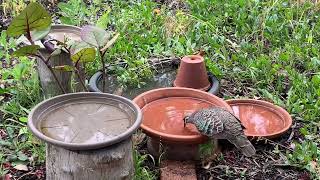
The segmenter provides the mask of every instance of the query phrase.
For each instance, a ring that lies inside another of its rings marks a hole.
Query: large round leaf
[[[71,53],[71,58],[73,62],[90,62],[94,60],[96,56],[96,52],[95,48],[93,48],[87,45],[86,43],[83,42],[73,45],[70,51]]]
[[[20,56],[35,55],[38,51],[40,48],[40,46],[36,45],[27,45],[29,46],[25,46],[20,48],[14,52],[13,51],[13,56],[20,57]]]
[[[98,27],[87,25],[88,26],[84,26],[81,31],[81,39],[87,43],[92,45],[96,47],[101,47],[105,46],[105,45],[108,41],[110,37],[110,34],[103,29],[102,29]]]
[[[42,39],[47,36],[50,32],[51,28],[51,25],[49,26],[45,29],[41,30],[37,30],[31,31],[31,38],[33,41],[37,41]]]
[[[18,36],[24,34],[25,34],[29,31],[39,30],[43,30],[47,28],[51,25],[51,18],[49,14],[40,4],[35,2],[36,3],[30,3],[18,16],[13,19],[9,27],[8,26],[7,34],[10,36]]]

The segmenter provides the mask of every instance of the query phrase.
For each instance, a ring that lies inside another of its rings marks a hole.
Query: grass
[[[137,151],[135,150],[133,154],[133,156],[135,172],[134,180],[153,180],[157,179],[156,174],[150,169],[146,166],[144,165],[146,160],[147,160],[148,154],[142,155]]]
[[[299,129],[291,128],[295,136],[288,142],[287,147],[296,147],[288,151],[281,149],[286,158],[285,163],[301,169],[306,169],[315,177],[320,174],[320,134],[320,51],[320,39],[319,5],[308,1],[304,2],[284,0],[257,1],[253,0],[231,0],[227,2],[219,0],[186,0],[181,2],[186,4],[187,9],[179,9],[171,10],[165,5],[149,0],[131,1],[116,1],[110,4],[98,2],[91,4],[87,9],[94,9],[100,16],[86,12],[77,24],[97,24],[110,30],[120,32],[120,37],[107,54],[106,61],[113,63],[125,60],[128,64],[128,68],[117,68],[116,72],[120,81],[127,85],[143,86],[143,79],[149,77],[152,73],[146,64],[146,60],[151,57],[180,57],[200,51],[204,51],[208,69],[223,80],[221,93],[225,99],[240,97],[265,99],[281,106],[288,110]],[[25,128],[25,122],[21,122],[31,108],[38,102],[42,100],[41,92],[33,66],[27,59],[21,59],[16,65],[0,70],[2,78],[1,84],[5,84],[10,96],[1,106],[4,116],[0,128],[7,133],[19,134],[20,129]],[[11,154],[18,157],[18,153],[22,151],[29,158],[35,156],[37,160],[25,161],[30,164],[41,164],[44,160],[43,146],[33,142],[33,137],[27,132],[12,139],[7,136],[0,142],[7,143],[4,153],[0,155],[1,162],[16,162],[10,159]],[[145,156],[135,155],[137,179],[147,176],[154,177],[142,164]],[[95,73],[100,62],[87,65],[89,74]],[[109,10],[104,13],[100,13],[100,8]],[[8,55],[1,56],[8,61]],[[0,172],[4,172],[3,166],[0,166]]]

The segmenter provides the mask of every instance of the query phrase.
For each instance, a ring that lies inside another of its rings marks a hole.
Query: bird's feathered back
[[[201,134],[211,137],[219,139],[228,139],[232,143],[238,148],[242,150],[243,154],[249,157],[255,154],[255,149],[245,135],[243,131],[243,127],[239,119],[227,110],[221,108],[215,107],[211,107],[213,108],[204,109],[194,112],[189,118],[188,122],[193,123],[197,128]]]

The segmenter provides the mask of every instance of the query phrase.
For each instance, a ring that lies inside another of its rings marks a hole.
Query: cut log
[[[37,60],[37,68],[39,76],[41,86],[43,91],[43,95],[47,98],[55,96],[63,93],[59,87],[52,74],[48,68],[42,60],[38,59]],[[59,71],[55,70],[55,73],[57,77],[61,83],[64,88],[66,92],[71,92],[71,80],[72,72]],[[69,54],[63,52],[57,56],[53,56],[50,60],[50,64],[53,68],[55,66],[68,65],[72,65],[71,58],[70,60]],[[44,49],[40,51],[46,59],[50,54]]]
[[[132,155],[132,142],[131,138],[114,145],[100,149],[96,150],[78,151],[72,151],[49,144],[47,144],[46,171],[46,179],[49,180],[90,180],[88,179],[97,180],[129,180],[133,179],[134,173],[134,169]]]

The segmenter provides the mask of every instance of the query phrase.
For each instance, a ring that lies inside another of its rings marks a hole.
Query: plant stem
[[[105,64],[104,59],[105,51],[104,53],[101,51],[99,51],[100,57],[102,64],[102,92],[106,91],[105,90],[105,77],[106,79]]]
[[[62,85],[58,79],[55,73],[54,72],[54,71],[49,63],[49,60],[46,60],[46,59],[39,50],[38,53],[36,56],[40,58],[43,63],[45,63],[45,64],[48,68],[53,76],[59,87],[62,92],[62,93],[66,94],[66,92]],[[29,30],[27,32],[27,38],[32,45],[34,45],[34,43],[31,37],[31,34]]]
[[[89,91],[89,90],[85,84],[85,83],[82,78],[80,74],[79,67],[79,62],[78,60],[75,64],[75,71],[79,79],[81,84],[88,93]]]
[[[50,66],[52,65],[46,64],[48,68],[52,74],[59,87],[64,94],[66,94],[67,93],[58,79],[55,73],[54,72],[53,68]]]

